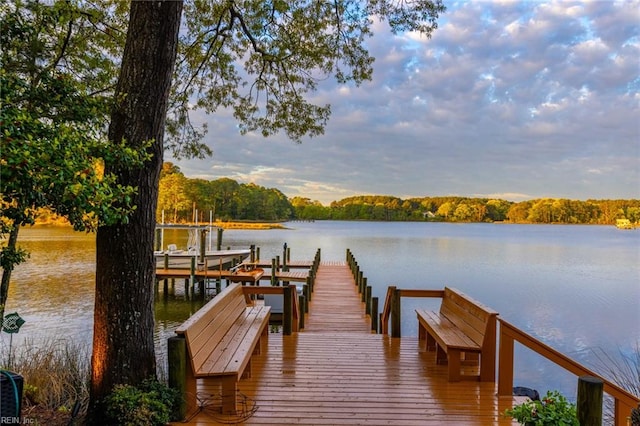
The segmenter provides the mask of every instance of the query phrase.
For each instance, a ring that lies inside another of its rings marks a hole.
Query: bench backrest
[[[180,326],[176,330],[176,334],[185,336],[189,353],[194,371],[198,371],[212,350],[227,332],[231,325],[244,311],[247,305],[241,283],[235,283],[230,285],[217,295]]]
[[[446,317],[483,349],[495,350],[496,340],[496,322],[497,312],[483,305],[456,289],[445,287],[443,299],[440,309],[440,313]]]

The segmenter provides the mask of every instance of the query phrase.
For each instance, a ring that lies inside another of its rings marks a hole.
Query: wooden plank
[[[447,347],[471,351],[480,351],[480,345],[475,342],[455,325],[446,318],[439,315],[437,313],[421,309],[416,310],[418,318],[421,323],[428,331],[440,344],[444,346],[443,350],[447,350]]]
[[[176,334],[184,334],[186,330],[190,328],[195,324],[199,322],[203,316],[207,316],[209,311],[217,305],[227,303],[223,297],[215,297],[211,300],[201,308],[193,315],[179,326],[176,330]],[[222,291],[219,295],[223,295],[237,291],[243,287],[238,283],[230,285],[224,289]]]
[[[212,317],[213,321],[209,323],[207,328],[196,334],[190,330],[187,331],[187,341],[196,376],[199,376],[206,369],[204,365],[211,355],[211,353],[217,351],[219,346],[225,337],[231,330],[232,325],[240,315],[244,312],[246,305],[242,292],[239,297],[236,295],[220,310]]]
[[[252,376],[238,381],[238,391],[255,403],[257,410],[243,417],[241,413],[227,418],[214,410],[204,410],[186,424],[203,426],[207,425],[237,423],[249,425],[413,425],[510,426],[518,424],[500,414],[514,403],[510,397],[496,398],[496,384],[488,382],[449,382],[447,366],[437,364],[435,353],[419,351],[417,337],[394,338],[371,333],[369,319],[364,313],[364,306],[347,266],[339,262],[322,263],[317,274],[315,289],[304,331],[287,336],[271,332],[264,352],[251,358]],[[220,393],[219,383],[200,382],[198,391]],[[460,372],[466,375],[478,374],[478,366],[460,365]]]
[[[271,334],[268,346],[263,353],[252,358],[252,377],[238,382],[238,391],[255,401],[258,409],[252,416],[242,420],[241,424],[254,425],[298,424],[303,425],[354,425],[359,424],[382,425],[438,425],[509,426],[517,424],[499,414],[510,406],[512,400],[495,398],[495,385],[491,383],[467,382],[448,383],[447,378],[447,367],[436,365],[434,355],[416,351],[417,339],[409,337],[398,339],[372,334],[334,331],[330,332],[297,333],[291,336]],[[228,423],[229,419],[215,412],[205,410],[187,424],[194,425],[208,425]]]
[[[249,359],[253,351],[253,348],[248,349],[242,344],[248,333],[254,320],[258,314],[258,309],[246,309],[234,322],[230,327],[228,331],[217,345],[216,350],[211,353],[207,360],[203,365],[202,372],[205,375],[221,375],[232,374],[240,376],[246,363],[244,358]],[[235,358],[235,362],[231,361]],[[255,340],[251,339],[252,343]]]

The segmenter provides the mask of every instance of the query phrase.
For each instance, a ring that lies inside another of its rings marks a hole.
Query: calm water
[[[376,296],[383,300],[388,284],[404,288],[441,288],[445,285],[456,287],[496,310],[507,320],[553,347],[592,368],[601,368],[597,354],[602,351],[618,360],[621,354],[631,354],[640,339],[640,231],[621,231],[612,226],[596,226],[351,222],[297,222],[288,224],[291,229],[262,231],[226,230],[222,245],[240,249],[256,243],[264,260],[280,254],[285,241],[291,249],[292,259],[309,260],[320,247],[323,260],[344,260],[347,247],[352,250]],[[20,244],[32,254],[29,260],[14,271],[6,313],[17,311],[27,322],[14,338],[14,345],[24,339],[61,338],[82,342],[91,342],[95,251],[93,236],[64,229],[35,227],[21,230]],[[575,377],[516,344],[516,385],[533,387],[539,390],[558,389],[569,396],[575,394]],[[165,351],[166,337],[172,335],[175,327],[199,308],[201,302],[186,297],[180,284],[172,294],[158,294],[156,301],[156,341],[160,355]],[[438,306],[426,299],[403,299],[403,335],[417,335],[417,324],[413,310],[416,306]],[[186,245],[178,236],[165,235],[165,241]],[[9,338],[3,333],[2,341],[5,346]]]

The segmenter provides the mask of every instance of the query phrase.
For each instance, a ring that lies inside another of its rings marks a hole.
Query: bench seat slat
[[[416,310],[420,320],[424,321],[424,325],[429,329],[436,339],[440,340],[442,345],[446,347],[472,351],[480,351],[480,346],[464,333],[454,324],[445,317],[441,316],[437,313],[424,310]]]
[[[246,308],[246,304],[243,297],[241,298],[235,297],[232,302],[226,305],[224,309],[215,315],[212,315],[207,328],[202,330],[199,334],[194,334],[191,330],[187,331],[186,337],[190,348],[194,371],[198,372],[202,369],[202,365],[208,359],[209,355],[224,338],[233,324]]]
[[[242,340],[225,368],[226,373],[231,372],[240,374],[244,371],[249,358],[243,354],[247,353],[251,354],[258,343],[263,329],[268,323],[268,319],[270,307],[266,306],[254,308],[255,309],[255,317],[248,329],[244,339]]]
[[[264,324],[264,317],[269,312],[269,307],[249,307],[238,317],[231,326],[228,331],[215,347],[210,348],[206,361],[196,373],[196,375],[202,377],[209,376],[233,374],[241,375],[243,369],[246,363],[238,362],[233,362],[233,359],[246,358],[246,353],[251,353],[255,344],[259,338],[261,328]],[[260,314],[264,309],[264,313]]]

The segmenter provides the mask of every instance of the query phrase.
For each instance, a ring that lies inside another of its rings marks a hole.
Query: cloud
[[[376,60],[373,80],[358,87],[342,86],[327,78],[312,96],[317,103],[331,103],[333,114],[324,135],[296,145],[281,135],[267,139],[257,136],[240,137],[235,121],[225,112],[206,118],[211,130],[207,140],[215,153],[213,159],[178,161],[185,175],[211,178],[226,177],[278,188],[290,196],[302,196],[327,202],[362,193],[404,196],[502,194],[508,199],[550,196],[568,198],[637,198],[640,191],[640,65],[640,41],[637,20],[640,1],[606,2],[452,2],[431,40],[414,34],[392,35],[382,23],[374,23],[375,36],[366,43]]]

